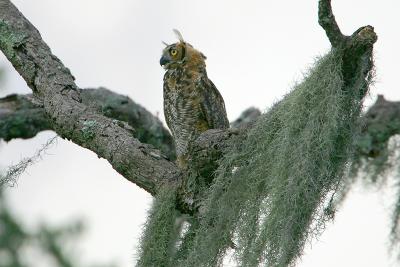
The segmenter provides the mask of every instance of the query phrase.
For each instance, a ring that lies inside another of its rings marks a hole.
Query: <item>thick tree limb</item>
[[[87,106],[82,103],[82,97],[69,70],[64,66],[58,58],[51,53],[50,49],[44,42],[36,29],[17,9],[9,0],[0,0],[0,48],[11,63],[24,79],[35,95],[43,103],[43,108],[51,123],[53,130],[62,137],[68,139],[81,146],[93,151],[100,157],[107,159],[113,167],[116,170],[126,178],[154,195],[159,185],[166,182],[174,181],[180,177],[180,172],[174,163],[165,159],[159,151],[146,144],[140,142],[132,136],[131,130],[124,127],[117,121],[107,118],[93,111]]]
[[[175,160],[175,150],[174,141],[169,131],[165,128],[160,120],[140,105],[136,103],[126,96],[118,94],[104,88],[100,88],[96,89],[88,89],[80,90],[83,104],[84,104],[107,117],[119,120],[127,123],[134,128],[134,137],[139,139],[139,141],[152,145],[158,149],[171,160]]]
[[[168,158],[175,159],[175,152],[174,143],[172,137],[166,128],[162,125],[161,121],[144,108],[133,101],[128,97],[113,92],[105,88],[99,88],[97,89],[79,89],[83,104],[87,105],[91,110],[113,119],[128,123],[134,129],[133,136],[143,143],[151,144],[156,148],[161,150]],[[7,141],[16,138],[31,138],[41,131],[47,130],[51,130],[52,126],[46,115],[40,102],[36,101],[32,95],[11,95],[4,98],[0,99],[0,139]]]

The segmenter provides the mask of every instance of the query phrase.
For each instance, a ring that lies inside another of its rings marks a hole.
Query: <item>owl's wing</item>
[[[172,102],[170,98],[171,98],[171,91],[168,85],[167,78],[168,80],[167,74],[164,75],[163,92],[163,99],[164,101],[163,105],[164,109],[164,114],[165,120],[169,129],[173,132],[172,121],[175,118],[171,118],[174,114],[172,110],[171,102]]]
[[[202,100],[200,103],[201,109],[203,114],[211,129],[224,129],[229,128],[229,123],[225,107],[224,101],[220,93],[216,87],[213,83],[207,76],[203,76],[197,84],[196,89],[202,93]]]

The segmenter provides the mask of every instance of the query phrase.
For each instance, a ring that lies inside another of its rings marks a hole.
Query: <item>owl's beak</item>
[[[167,57],[163,55],[160,59],[160,65],[162,66],[168,63],[169,63],[170,59]]]

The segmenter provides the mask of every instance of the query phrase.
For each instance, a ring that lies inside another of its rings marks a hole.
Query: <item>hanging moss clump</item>
[[[362,180],[364,186],[382,189],[383,185],[387,184],[388,178],[393,178],[396,192],[392,209],[389,239],[391,252],[400,260],[400,167],[397,165],[400,160],[400,140],[399,136],[394,136],[386,131],[388,129],[379,129],[375,130],[370,128],[367,133],[361,136],[358,140],[357,145],[362,148],[363,145],[368,144],[368,138],[373,134],[384,136],[387,138],[384,142],[378,143],[379,147],[378,153],[375,153],[372,157],[365,153],[356,153],[352,163],[351,174],[341,192],[343,199],[351,187],[356,181]],[[388,122],[387,121],[388,127],[398,128],[398,121]]]
[[[343,178],[348,168],[361,107],[360,90],[368,87],[369,81],[363,74],[347,85],[342,75],[342,51],[333,50],[329,53],[318,59],[305,76],[303,81],[295,85],[292,91],[259,118],[255,124],[246,134],[235,137],[229,149],[221,160],[212,185],[206,193],[197,217],[193,218],[188,228],[178,235],[172,230],[173,198],[171,194],[162,204],[163,196],[157,198],[142,240],[141,256],[138,266],[162,266],[205,267],[222,266],[224,257],[229,250],[233,251],[238,266],[291,266],[302,253],[305,243],[324,229],[325,224],[332,216],[333,210],[327,212],[332,196],[343,183]]]
[[[348,165],[352,150],[353,138],[358,129],[357,124],[361,110],[360,88],[351,85],[368,86],[369,81],[362,75],[350,85],[345,84],[342,74],[342,51],[335,50],[318,59],[300,84],[295,85],[293,91],[262,116],[248,134],[245,140],[236,140],[230,150],[221,161],[215,181],[204,204],[205,213],[202,218],[191,249],[186,261],[180,266],[218,266],[229,248],[233,248],[238,266],[287,266],[293,264],[302,253],[305,243],[324,229],[325,223],[332,217],[332,211],[326,212],[330,197],[341,184]]]
[[[163,267],[171,266],[176,243],[179,233],[180,228],[176,226],[177,213],[175,204],[176,202],[176,190],[169,187],[163,186],[157,195],[149,212],[148,216],[140,242],[137,265],[137,267],[154,267],[158,266]]]

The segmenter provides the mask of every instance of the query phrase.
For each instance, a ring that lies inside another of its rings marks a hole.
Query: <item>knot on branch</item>
[[[373,27],[369,25],[366,26],[361,28],[357,35],[361,41],[365,43],[372,44],[376,42],[377,40],[377,36],[375,32]]]
[[[364,50],[368,49],[372,49],[372,45],[376,42],[378,38],[376,32],[375,34],[374,29],[372,26],[368,25],[363,27],[362,27],[356,31],[355,32],[351,37],[350,40],[350,47],[356,47]]]

